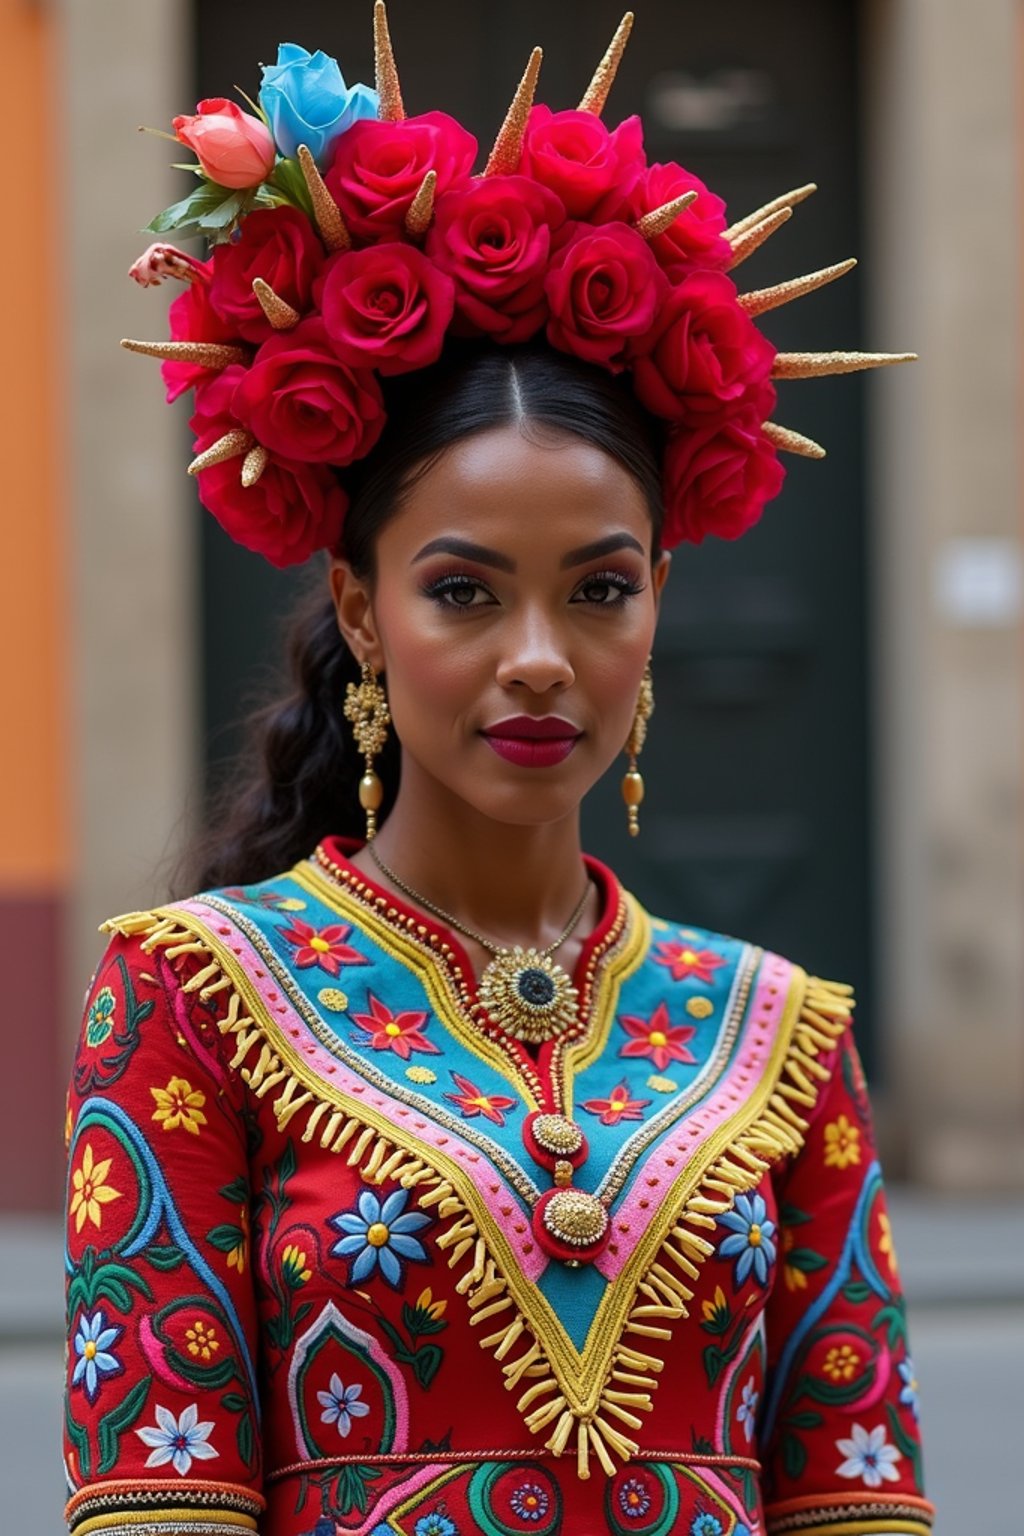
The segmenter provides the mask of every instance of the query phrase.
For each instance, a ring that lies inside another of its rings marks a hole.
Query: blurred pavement
[[[948,1199],[897,1189],[890,1196],[900,1262],[908,1298],[914,1361],[920,1382],[929,1494],[938,1505],[938,1532],[977,1531],[1008,1532],[1020,1529],[1017,1447],[1024,1422],[1020,1384],[1024,1350],[1024,1203],[1005,1200],[986,1202]],[[60,1233],[53,1220],[0,1220],[0,1485],[3,1495],[3,1530],[22,1536],[54,1536],[62,1530],[63,1487],[60,1460],[60,1384],[62,1369]]]

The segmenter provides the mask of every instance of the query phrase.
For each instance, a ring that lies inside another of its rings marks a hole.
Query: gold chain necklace
[[[544,949],[502,946],[483,936],[409,886],[386,865],[371,841],[366,847],[382,873],[416,903],[493,954],[479,981],[479,998],[489,1016],[512,1038],[535,1045],[559,1036],[576,1021],[578,993],[565,969],[550,958],[556,950],[571,936],[582,916],[589,894],[589,881],[568,923],[558,938]]]

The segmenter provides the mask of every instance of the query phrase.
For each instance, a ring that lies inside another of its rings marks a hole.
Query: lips
[[[506,760],[525,767],[543,767],[556,765],[567,758],[583,733],[570,722],[554,716],[537,717],[519,716],[501,721],[483,731],[484,738],[495,752]]]

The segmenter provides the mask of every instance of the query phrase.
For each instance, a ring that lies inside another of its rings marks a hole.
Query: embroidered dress
[[[849,993],[747,943],[653,918],[593,859],[604,911],[576,966],[579,1025],[533,1053],[495,1032],[476,1000],[471,966],[452,933],[376,888],[334,839],[281,878],[118,918],[90,992],[73,1071],[68,1117],[66,1462],[69,1525],[82,1536],[259,1531],[265,1536],[510,1536],[921,1533],[930,1530],[931,1508],[922,1496],[915,1376],[863,1078],[849,1031]],[[579,1128],[552,1159],[541,1144],[565,1133],[565,1118]],[[571,1197],[552,1225],[553,1193]]]

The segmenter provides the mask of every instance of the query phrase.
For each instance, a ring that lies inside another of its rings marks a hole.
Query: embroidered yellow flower
[[[898,1270],[896,1254],[893,1239],[890,1219],[887,1212],[881,1211],[879,1217],[880,1235],[878,1245],[880,1252],[886,1256],[890,1273],[895,1276]]]
[[[165,1089],[151,1087],[150,1091],[157,1105],[152,1117],[156,1122],[162,1122],[165,1132],[181,1126],[191,1134],[198,1135],[200,1126],[207,1123],[206,1116],[201,1112],[206,1100],[205,1094],[199,1090],[194,1090],[186,1079],[173,1076]]]
[[[121,1193],[106,1183],[112,1160],[108,1158],[95,1163],[91,1142],[85,1148],[81,1167],[73,1171],[72,1181],[74,1191],[69,1212],[76,1217],[76,1232],[81,1232],[87,1218],[97,1228],[101,1228],[101,1206],[121,1197]]]
[[[187,1351],[193,1356],[208,1361],[220,1347],[215,1328],[198,1319],[186,1331]]]
[[[437,1081],[437,1074],[429,1068],[416,1065],[411,1065],[405,1069],[405,1074],[408,1079],[419,1084],[431,1084]]]
[[[843,1170],[852,1165],[859,1165],[861,1160],[860,1137],[860,1130],[851,1123],[844,1114],[840,1114],[837,1120],[826,1125],[824,1131],[825,1152],[824,1159],[825,1165]]]
[[[296,1245],[287,1245],[283,1251],[281,1263],[283,1277],[285,1281],[291,1288],[296,1289],[305,1284],[311,1277],[311,1269],[307,1267],[307,1254]]]
[[[73,1118],[70,1103],[70,1092],[66,1097],[66,1108],[64,1132],[64,1142],[66,1150],[70,1145],[73,1129]]]
[[[823,1371],[833,1382],[848,1381],[852,1380],[861,1366],[861,1357],[849,1344],[829,1348],[823,1364]]]
[[[248,1255],[249,1231],[249,1212],[246,1204],[239,1207],[239,1218],[240,1240],[227,1254],[227,1261],[228,1267],[235,1267],[240,1275],[244,1273]]]
[[[447,1301],[442,1299],[435,1302],[432,1297],[432,1290],[428,1287],[421,1292],[416,1301],[416,1308],[430,1316],[435,1321],[441,1320],[447,1306]]]
[[[784,1262],[784,1279],[787,1289],[792,1292],[807,1288],[807,1278],[805,1272],[795,1265]],[[792,1250],[794,1243],[794,1235],[791,1228],[783,1228],[782,1243],[784,1255]]]
[[[729,1307],[721,1285],[716,1287],[713,1299],[705,1299],[702,1303],[702,1314],[705,1322],[719,1328],[729,1321]]]

